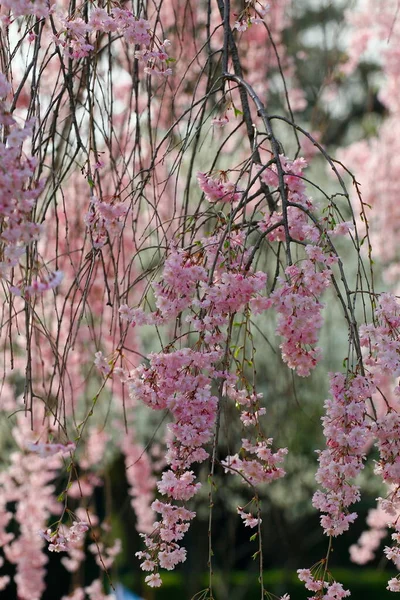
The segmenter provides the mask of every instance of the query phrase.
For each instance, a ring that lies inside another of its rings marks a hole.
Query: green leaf
[[[238,346],[240,347],[237,347],[234,353],[234,358],[237,358],[239,356],[241,349],[242,351],[243,346]]]

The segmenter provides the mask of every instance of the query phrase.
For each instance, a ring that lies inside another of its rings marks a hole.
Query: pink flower
[[[159,587],[162,585],[162,581],[160,575],[157,573],[153,573],[145,578],[145,582],[151,587]]]
[[[179,477],[170,470],[163,473],[161,480],[157,485],[158,489],[161,494],[167,495],[177,500],[187,500],[194,496],[201,487],[201,483],[194,484],[195,474],[191,471],[187,471]]]
[[[216,202],[220,201],[228,203],[232,203],[241,199],[241,192],[237,190],[235,185],[227,181],[222,176],[218,179],[215,179],[201,172],[196,173],[199,186],[204,193],[206,198],[210,202]]]
[[[240,32],[243,32],[247,30],[248,26],[248,22],[245,20],[241,21],[242,22],[237,21],[235,22],[234,27],[236,29]]]
[[[354,230],[354,223],[352,222],[344,222],[337,224],[334,228],[330,233],[330,235],[335,236],[344,236],[348,234],[349,232]]]
[[[400,592],[400,580],[397,578],[393,578],[388,581],[388,585],[386,589],[393,592]]]
[[[247,513],[243,512],[239,507],[237,513],[241,516],[245,526],[248,527],[253,528],[258,526],[258,524],[262,522],[262,519],[257,518],[259,517],[254,517],[251,513]]]

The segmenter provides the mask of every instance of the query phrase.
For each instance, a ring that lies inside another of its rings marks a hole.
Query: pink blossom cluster
[[[196,255],[192,256],[172,245],[171,251],[164,264],[162,281],[153,283],[157,312],[147,315],[140,309],[133,309],[121,304],[119,311],[121,319],[133,325],[152,324],[158,324],[169,321],[191,306],[199,283],[207,280],[207,271],[196,259]]]
[[[234,27],[237,31],[242,32],[247,31],[247,29],[253,25],[261,24],[268,11],[270,7],[268,3],[263,4],[257,0],[246,0],[246,5],[244,10],[240,14],[237,21],[235,22]]]
[[[389,409],[387,413],[375,421],[371,426],[371,430],[374,435],[379,453],[379,461],[377,462],[376,471],[382,478],[385,483],[396,486],[399,485],[400,477],[400,416],[398,412],[393,409]],[[396,501],[400,502],[400,493],[397,500],[397,492],[391,494],[392,499],[396,497]],[[386,510],[389,508],[388,503],[386,501],[382,507]]]
[[[260,271],[255,273],[250,269],[246,270],[245,266],[251,249],[244,247],[242,234],[231,234],[225,242],[225,251],[221,247],[219,235],[202,240],[204,250],[202,254],[206,265],[213,269],[213,276],[210,282],[205,267],[201,264],[195,254],[191,256],[174,246],[165,262],[162,280],[153,284],[157,311],[147,315],[140,309],[134,309],[125,304],[119,307],[121,319],[132,324],[160,324],[172,319],[185,310],[191,307],[193,312],[186,317],[186,322],[190,323],[200,332],[204,332],[204,340],[208,343],[219,343],[223,338],[221,328],[227,324],[229,315],[242,310],[248,303],[256,314],[270,306],[266,298],[261,295],[266,285],[266,274]],[[195,298],[196,291],[200,297]]]
[[[400,527],[398,523],[398,516],[400,512],[400,495],[399,491],[400,473],[400,416],[395,407],[387,405],[385,413],[378,416],[376,420],[371,424],[371,432],[375,439],[375,444],[379,452],[379,459],[376,464],[375,471],[389,487],[388,497],[379,499],[379,509],[386,517],[386,525],[396,530],[392,535],[393,545],[386,547],[384,551],[387,558],[391,560],[398,566],[400,565]],[[393,377],[400,377],[400,362],[399,358],[400,346],[398,333],[400,324],[400,307],[395,296],[385,292],[379,296],[378,304],[374,316],[374,323],[360,327],[360,341],[366,352],[365,362],[370,368],[376,378],[380,378],[382,373],[386,373]],[[357,547],[353,547],[352,554],[360,559],[360,549],[367,548],[361,556],[362,559],[368,558],[376,548],[384,534],[384,528],[373,527],[371,531],[366,533],[368,544],[362,537]],[[400,591],[400,585],[397,579],[391,581],[388,588],[392,591]],[[397,385],[394,391],[396,396],[399,397],[400,389]],[[399,590],[395,589],[398,585]]]
[[[85,547],[86,536],[81,534],[76,535],[72,535],[65,545],[65,549],[63,551],[67,555],[63,555],[60,562],[69,573],[75,573],[80,569],[86,558]],[[87,509],[82,506],[77,508],[75,514],[76,522],[85,524],[88,518],[90,518],[90,522],[93,527],[99,522],[96,516]],[[44,536],[44,532],[40,532],[40,535]],[[62,529],[65,535],[65,528]]]
[[[168,427],[173,437],[168,442],[167,461],[171,468],[163,473],[157,486],[160,493],[176,501],[186,502],[196,494],[201,484],[195,482],[195,474],[187,468],[194,462],[203,462],[209,455],[202,447],[211,437],[216,420],[217,398],[211,393],[211,375],[214,371],[214,364],[221,359],[221,352],[217,350],[199,352],[187,347],[174,352],[154,354],[150,356],[150,367],[141,365],[131,373],[128,383],[130,395],[155,409],[169,408],[174,420]],[[171,515],[179,515],[178,507],[164,508],[171,505],[153,504],[162,517],[161,524],[154,526],[153,532],[144,535],[144,540],[150,554],[153,568],[167,564],[172,566],[185,560],[186,552],[175,543],[183,536],[186,525],[179,527],[179,537],[173,536],[170,541],[166,539],[167,531],[175,524],[171,520]],[[173,550],[165,548],[165,542],[173,542]],[[148,579],[148,583],[154,584],[153,579]],[[164,557],[164,552],[168,552],[168,556]]]
[[[96,196],[92,196],[90,204],[90,207],[84,218],[85,223],[91,233],[93,247],[97,249],[103,247],[107,242],[109,238],[112,238],[120,234],[123,228],[123,220],[127,213],[128,208],[120,203],[116,203],[113,198],[109,200],[99,200]]]
[[[132,327],[148,324],[160,324],[163,322],[162,309],[158,313],[146,313],[142,308],[132,308],[125,304],[121,304],[119,308],[120,320],[129,323]],[[103,369],[108,369],[108,373],[110,371],[110,367],[103,357],[100,357],[100,353],[96,353],[96,366],[104,373]],[[171,305],[174,301],[172,298],[175,291],[166,289],[164,294],[171,299]],[[174,306],[170,307],[168,300],[165,304],[166,309],[176,310]],[[174,300],[178,303],[181,302],[185,302],[183,298],[177,298]]]
[[[388,527],[396,530],[392,535],[392,545],[384,547],[384,552],[387,558],[393,561],[396,566],[400,567],[400,528],[399,524],[400,504],[399,484],[400,478],[400,418],[396,401],[391,404],[386,403],[384,412],[379,412],[369,427],[370,433],[374,440],[379,453],[379,458],[376,462],[375,471],[388,487],[388,495],[384,498],[378,498],[378,508],[370,512],[367,522],[372,529],[363,533],[358,543],[350,548],[352,560],[362,564],[372,559],[376,550],[385,536]],[[400,324],[400,307],[395,296],[385,292],[379,296],[374,315],[374,322],[360,327],[360,342],[365,350],[364,363],[370,368],[373,380],[380,384],[383,373],[395,378],[400,376],[399,345],[398,333]],[[400,591],[400,582],[396,577],[387,582],[389,591]],[[397,385],[394,392],[398,399],[400,389]]]
[[[231,203],[239,201],[243,193],[238,190],[236,185],[228,181],[225,173],[221,172],[219,178],[214,178],[202,172],[197,172],[197,178],[199,186],[205,195],[205,198],[210,202],[218,202]]]
[[[166,459],[170,468],[163,473],[157,487],[160,494],[176,502],[187,503],[201,487],[190,468],[193,463],[204,461],[209,455],[203,446],[211,440],[216,421],[218,398],[212,392],[213,379],[227,379],[227,373],[219,367],[225,357],[221,345],[226,344],[226,331],[230,316],[245,309],[254,300],[260,298],[266,284],[266,274],[259,272],[255,273],[245,264],[251,250],[245,247],[243,234],[234,233],[222,240],[219,235],[202,240],[201,249],[192,255],[173,247],[166,261],[161,282],[153,284],[157,311],[149,315],[125,305],[120,307],[121,319],[131,323],[166,323],[184,311],[191,310],[186,321],[198,331],[199,341],[193,348],[189,347],[150,354],[148,365],[141,364],[125,376],[131,399],[135,402],[139,400],[155,410],[168,409],[174,420],[168,425],[169,434]],[[161,516],[161,523],[154,525],[154,531],[143,535],[148,550],[142,557],[146,569],[156,571],[159,566],[171,568],[185,559],[187,553],[177,544],[190,524],[182,524],[173,534],[169,533],[172,515],[178,514],[183,507],[152,503]],[[243,461],[243,469],[252,485],[276,479],[284,475],[284,471],[277,465],[283,461],[286,449],[272,453],[269,440],[247,448],[258,458]],[[258,415],[251,410],[259,400],[259,396],[252,399],[246,409],[248,424],[264,412],[257,405]],[[156,572],[146,578],[149,585],[156,586],[162,582]],[[165,558],[163,546],[171,535],[172,546]],[[257,308],[263,310],[262,301]]]
[[[308,166],[306,160],[302,157],[298,157],[293,161],[281,154],[279,157],[281,167],[284,174],[284,182],[288,189],[292,195],[292,200],[301,204],[301,200],[305,200],[305,183],[302,177],[304,169]],[[269,167],[264,167],[260,168],[260,179],[269,186],[275,189],[279,188],[279,179],[277,165],[273,164]]]
[[[171,469],[162,474],[161,480],[157,484],[157,488],[162,495],[166,495],[176,500],[187,501],[193,497],[201,487],[201,483],[195,483],[195,476],[193,471],[184,471],[181,475],[177,474]]]
[[[334,219],[325,217],[319,219],[318,226],[307,214],[315,209],[313,201],[307,192],[303,172],[308,165],[304,157],[299,157],[293,161],[281,154],[279,158],[282,170],[286,194],[286,199],[289,204],[284,215],[281,209],[271,214],[267,214],[259,224],[260,231],[266,231],[286,217],[289,234],[292,240],[303,241],[308,240],[314,244],[320,243],[322,233],[335,237],[348,235],[354,228],[354,223],[350,221],[336,223]],[[279,179],[277,165],[273,164],[269,167],[260,167],[260,180],[275,190],[279,190]],[[285,241],[287,236],[283,225],[270,232],[267,237],[271,241]],[[298,206],[290,206],[290,202],[295,204]]]
[[[367,354],[364,360],[366,365],[375,370],[378,369],[395,377],[400,377],[400,343],[398,334],[398,330],[400,326],[400,306],[397,301],[395,296],[389,293],[384,293],[379,296],[378,306],[375,312],[375,323],[360,326],[360,342],[363,347],[367,349]]]
[[[309,211],[313,209],[313,204],[312,199],[306,194],[306,184],[303,178],[303,170],[307,167],[307,163],[304,158],[300,157],[292,161],[283,155],[279,155],[280,163],[284,174],[283,178],[286,190],[287,200],[297,204],[304,209]],[[289,233],[292,239],[303,241],[308,239],[314,242],[318,242],[320,235],[318,228],[314,224],[310,224],[307,214],[300,208],[288,206],[286,210],[286,215]],[[260,168],[260,180],[275,190],[279,188],[279,181],[278,172],[276,164],[273,164],[269,167],[264,167]],[[283,215],[281,211],[277,211],[270,215],[266,215],[263,221],[259,223],[260,230],[265,231],[269,228],[282,220]],[[267,236],[270,241],[285,241],[286,237],[284,227],[282,226],[275,229]]]
[[[388,582],[388,585],[386,589],[393,592],[400,592],[400,581],[397,577],[393,577],[395,578],[391,578]]]
[[[226,472],[242,477],[245,482],[253,487],[263,483],[269,483],[284,476],[286,472],[279,466],[283,461],[288,451],[285,447],[273,453],[271,449],[273,438],[265,438],[260,426],[259,417],[266,413],[266,409],[259,404],[263,394],[250,391],[246,388],[238,389],[237,385],[238,377],[231,373],[226,379],[223,390],[225,395],[235,402],[236,407],[240,410],[240,419],[245,427],[253,426],[255,429],[256,443],[251,443],[250,439],[242,439],[242,447],[240,455],[229,456],[221,463]],[[238,506],[237,511],[246,527],[254,528],[262,522],[259,512],[255,516],[250,512],[245,512],[243,507]],[[251,455],[257,457],[252,460]]]
[[[245,248],[243,233],[229,235],[225,241],[223,251],[219,235],[201,240],[206,254],[205,262],[212,270],[213,276],[205,282],[201,281],[199,285],[199,298],[194,299],[193,308],[201,311],[194,315],[188,315],[186,319],[195,329],[203,334],[205,343],[224,343],[225,337],[224,328],[228,323],[230,315],[243,311],[248,306],[254,314],[258,314],[270,306],[270,301],[261,293],[265,290],[267,278],[266,274],[260,271],[254,273],[252,269],[247,269],[246,265],[249,259],[251,248]]]
[[[111,373],[112,369],[112,368],[109,362],[103,354],[102,351],[99,351],[95,353],[95,357],[94,364],[100,373],[105,377],[106,377]]]
[[[67,551],[70,545],[80,544],[84,538],[87,531],[88,531],[89,527],[87,523],[82,521],[77,521],[69,528],[61,524],[54,532],[49,528],[45,531],[39,531],[42,538],[49,542],[48,550],[52,552],[58,552]]]
[[[291,368],[296,370],[297,374],[306,377],[321,359],[321,349],[316,346],[322,322],[322,305],[320,298],[325,290],[330,286],[332,273],[331,268],[338,260],[333,250],[324,240],[325,235],[347,235],[354,225],[349,222],[335,224],[325,217],[317,223],[308,216],[314,207],[311,198],[307,195],[303,172],[308,163],[302,158],[298,158],[293,161],[282,155],[278,158],[282,169],[287,203],[296,203],[297,206],[282,206],[282,210],[267,216],[258,224],[261,231],[265,232],[286,219],[290,240],[286,239],[286,229],[283,224],[267,234],[268,241],[283,241],[287,243],[294,240],[304,242],[306,258],[293,265],[289,265],[285,271],[286,278],[280,278],[278,286],[263,307],[273,306],[278,313],[277,333],[284,338],[281,347],[283,360]],[[279,179],[277,165],[272,163],[271,167],[260,167],[260,179],[271,188],[279,189]]]
[[[262,393],[257,394],[254,392],[250,393],[247,389],[239,389],[232,383],[227,381],[224,387],[224,392],[227,397],[235,402],[236,406],[241,410],[240,419],[245,427],[259,424],[259,417],[266,413],[265,407],[260,407],[260,401],[263,397]],[[228,379],[232,379],[231,375]]]
[[[144,68],[144,72],[149,75],[155,75],[161,77],[166,77],[172,74],[172,69],[167,65],[174,61],[168,56],[167,49],[172,43],[167,39],[156,48],[153,48],[153,50],[145,49],[135,52],[135,57],[146,65]]]
[[[215,276],[212,284],[200,283],[201,300],[194,301],[194,305],[210,311],[210,317],[215,314],[222,315],[233,314],[241,310],[263,291],[266,287],[267,275],[260,271],[255,273],[251,272],[247,273],[242,269],[228,269],[224,272],[223,270]],[[219,322],[213,323],[208,322],[205,327],[222,325]]]
[[[379,452],[379,459],[376,466],[375,472],[381,476],[384,482],[389,485],[389,492],[386,498],[378,498],[380,507],[386,515],[387,525],[396,531],[392,535],[392,545],[384,547],[384,552],[387,558],[393,561],[397,568],[400,568],[400,524],[399,520],[400,508],[400,490],[399,486],[400,478],[400,415],[393,409],[388,409],[388,412],[383,416],[379,418],[372,424],[371,429],[376,441],[375,442]],[[392,583],[392,587],[396,584]]]
[[[30,426],[20,417],[14,431],[14,436],[21,450],[12,452],[10,458],[11,462],[7,470],[2,471],[0,475],[0,545],[8,562],[16,566],[15,582],[18,596],[21,600],[40,600],[45,589],[45,565],[49,561],[44,551],[44,541],[38,534],[38,528],[45,527],[50,516],[60,513],[60,505],[56,502],[53,481],[59,465],[59,457],[51,456],[45,461],[37,454],[24,452],[26,439],[31,435]],[[16,505],[12,513],[8,509],[11,505]],[[1,579],[1,585],[5,586],[7,580]],[[7,531],[11,524],[13,533]],[[13,519],[18,526],[14,526]]]
[[[262,523],[262,519],[258,518],[260,517],[255,516],[251,513],[247,513],[240,507],[238,507],[237,511],[240,516],[242,519],[245,526],[248,527],[252,528],[256,527],[260,524]]]
[[[327,449],[318,452],[319,456],[319,468],[316,475],[317,482],[323,487],[325,491],[318,490],[313,496],[313,505],[322,512],[321,523],[325,533],[330,536],[337,536],[348,530],[349,526],[358,517],[355,512],[349,513],[349,507],[360,499],[359,487],[351,482],[363,468],[363,462],[367,445],[370,440],[370,425],[366,418],[366,402],[374,391],[374,386],[370,378],[359,375],[336,373],[331,376],[330,388],[331,398],[325,401],[326,416],[322,418],[324,435],[327,441]]]
[[[148,21],[142,18],[135,17],[133,13],[128,10],[116,7],[112,8],[109,13],[103,8],[96,7],[92,9],[89,20],[86,22],[81,17],[69,18],[60,17],[62,26],[53,39],[55,43],[63,48],[66,56],[73,59],[77,59],[88,56],[89,53],[94,50],[94,45],[88,42],[89,34],[110,33],[116,33],[123,36],[127,43],[135,45],[143,45],[147,46],[151,43],[151,38],[149,33],[150,25]]]
[[[0,72],[0,129],[8,130],[4,142],[0,142],[0,227],[1,231],[0,240],[0,278],[6,278],[12,269],[17,266],[25,253],[27,246],[38,240],[42,231],[42,226],[31,219],[32,211],[43,188],[44,182],[35,182],[34,174],[37,164],[37,159],[30,157],[24,157],[22,150],[22,144],[32,133],[33,122],[28,122],[21,129],[9,112],[5,98],[11,91],[11,87],[4,74]]]
[[[214,269],[213,273],[214,279],[223,273],[228,270],[240,271],[247,274],[253,273],[251,269],[246,270],[246,266],[251,255],[252,247],[246,247],[246,234],[240,230],[227,232],[225,231],[219,231],[215,234],[211,236],[202,238],[201,245],[206,254],[205,263],[209,269]]]
[[[142,560],[141,568],[146,571],[154,571],[160,567],[169,570],[174,569],[176,565],[186,560],[186,550],[177,544],[178,541],[182,540],[189,527],[191,520],[195,517],[195,513],[181,506],[175,506],[169,503],[163,502],[157,500],[152,503],[152,510],[161,515],[161,521],[153,523],[154,530],[150,535],[146,534],[142,534],[147,548],[147,552],[139,552],[135,554]],[[158,587],[161,583],[161,579],[158,573],[154,573],[146,578],[146,583],[152,587]]]
[[[162,281],[154,283],[153,286],[156,298],[156,306],[163,318],[169,320],[175,317],[180,313],[191,305],[199,283],[202,281],[206,281],[207,273],[204,267],[196,261],[196,255],[190,256],[177,248],[173,247],[170,254],[165,262],[163,272]]]
[[[65,54],[68,58],[77,59],[88,56],[95,49],[94,40],[90,43],[90,36],[113,33],[121,36],[129,44],[140,48],[135,53],[135,57],[146,64],[144,71],[150,75],[159,75],[165,77],[172,74],[172,69],[168,66],[173,59],[168,56],[167,49],[171,44],[168,39],[158,44],[151,34],[151,27],[149,21],[141,17],[136,16],[129,10],[115,6],[108,12],[105,8],[93,7],[88,22],[76,16],[72,19],[60,15],[61,29],[52,37],[55,44],[63,48]]]
[[[201,352],[186,348],[174,352],[150,354],[150,366],[140,365],[131,374],[128,383],[129,393],[135,399],[140,400],[152,408],[158,410],[168,408],[176,421],[168,426],[179,444],[169,443],[168,461],[175,468],[185,468],[194,462],[205,459],[207,455],[199,448],[210,439],[215,418],[217,399],[211,392],[211,376],[214,372],[214,364],[222,358],[221,350],[213,350]]]
[[[391,537],[393,545],[391,546],[386,546],[384,549],[384,553],[387,559],[390,560],[395,564],[398,569],[400,565],[400,533],[396,531],[396,532],[391,534]]]
[[[81,18],[77,17],[73,19],[68,19],[61,17],[62,28],[60,30],[57,34],[53,36],[53,40],[57,46],[63,47],[66,58],[77,59],[87,57],[94,48],[94,46],[87,42],[88,34],[92,31],[92,27]]]
[[[273,439],[267,439],[252,445],[247,439],[242,439],[242,449],[247,454],[241,459],[238,454],[231,456],[227,456],[225,460],[221,461],[226,473],[236,474],[243,477],[246,482],[253,486],[265,483],[270,483],[275,480],[281,478],[285,475],[284,469],[280,466],[288,452],[287,448],[281,448],[274,452],[270,449]],[[249,458],[254,455],[257,458]]]
[[[281,347],[283,360],[291,369],[295,369],[298,375],[305,377],[309,375],[311,371],[321,359],[321,349],[316,346],[319,331],[322,325],[322,317],[321,313],[323,306],[319,299],[322,294],[331,282],[331,272],[330,265],[335,261],[335,257],[324,253],[320,247],[308,245],[306,251],[308,258],[304,260],[298,265],[293,265],[286,268],[286,279],[280,277],[278,286],[270,296],[270,303],[278,311],[277,333],[284,338]]]
[[[136,57],[148,64],[145,69],[145,73],[167,76],[173,73],[168,65],[172,61],[166,50],[170,44],[169,40],[165,40],[162,44],[157,44],[156,40],[152,39],[150,23],[146,19],[136,16],[129,10],[115,6],[111,7],[109,11],[104,8],[92,6],[89,17],[86,21],[79,15],[79,10],[72,16],[65,17],[64,13],[52,3],[41,0],[36,0],[32,3],[26,0],[6,0],[1,4],[5,9],[9,9],[15,17],[35,15],[38,19],[45,19],[50,15],[56,14],[61,25],[55,33],[52,28],[52,41],[63,50],[65,57],[72,59],[78,59],[86,57],[96,49],[96,42],[93,38],[102,34],[113,34],[121,36],[128,44],[141,47],[136,53]],[[28,39],[35,40],[35,34],[31,32]],[[7,19],[7,25],[11,23],[11,19]]]
[[[343,598],[350,596],[350,591],[344,589],[342,584],[335,581],[331,582],[328,582],[323,579],[316,578],[312,573],[310,569],[298,569],[297,571],[299,580],[304,582],[306,589],[316,593],[317,594],[308,600],[340,600]]]

